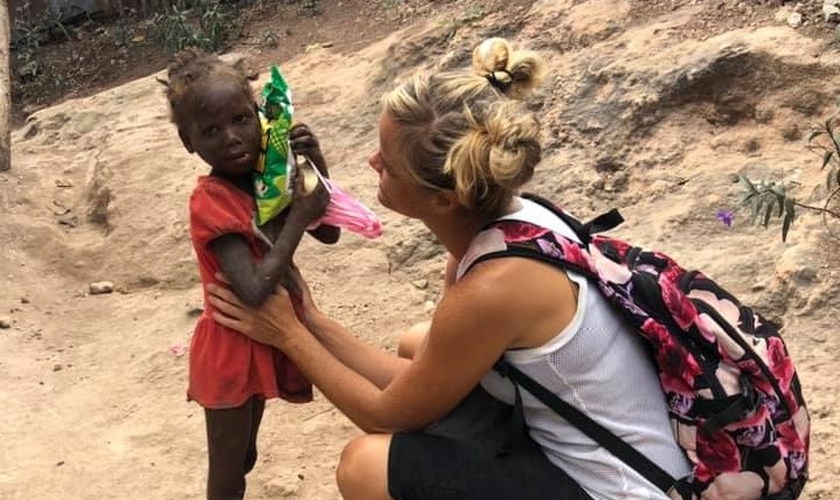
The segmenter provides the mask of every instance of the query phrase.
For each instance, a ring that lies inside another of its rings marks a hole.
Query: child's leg
[[[245,474],[249,473],[253,468],[258,458],[257,445],[257,439],[258,433],[265,407],[265,400],[253,398],[253,404],[251,426],[251,437],[245,460]]]
[[[245,476],[256,460],[256,430],[253,423],[258,425],[261,418],[264,401],[252,397],[242,406],[229,409],[205,409],[205,414],[208,443],[209,464],[207,490],[207,500],[243,500],[245,489]]]

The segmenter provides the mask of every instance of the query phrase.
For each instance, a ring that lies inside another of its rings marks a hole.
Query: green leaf
[[[826,166],[830,161],[835,151],[831,150],[827,150],[824,155],[822,164],[821,169],[824,169]]]
[[[826,132],[823,130],[819,129],[816,129],[812,130],[807,139],[808,144],[809,143],[814,139],[824,134]]]
[[[771,216],[772,216],[775,200],[774,198],[770,198],[769,202],[766,208],[764,216],[763,223],[764,228],[768,227]]]
[[[786,214],[783,220],[782,229],[782,241],[785,242],[790,228],[793,220],[793,214]]]
[[[764,201],[762,197],[757,197],[754,206],[753,204],[753,209],[751,217],[751,224],[754,224],[762,208]]]
[[[795,200],[791,198],[787,198],[785,205],[785,217],[783,221],[782,232],[782,240],[785,241],[789,230],[795,218]]]
[[[752,181],[750,181],[747,177],[740,175],[739,176],[740,180],[744,185],[747,189],[753,193],[757,193],[759,191],[758,190]]]

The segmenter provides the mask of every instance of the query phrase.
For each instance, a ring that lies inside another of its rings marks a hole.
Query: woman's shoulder
[[[461,290],[461,294],[468,295],[472,301],[484,304],[488,302],[515,303],[526,300],[532,301],[541,298],[535,294],[547,288],[556,288],[555,284],[563,282],[566,278],[562,271],[535,260],[522,257],[507,256],[503,258],[488,259],[475,264],[464,274],[458,280],[452,288]]]

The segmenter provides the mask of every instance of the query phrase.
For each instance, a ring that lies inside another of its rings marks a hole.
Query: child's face
[[[218,79],[204,85],[196,90],[196,97],[188,108],[184,120],[185,124],[179,133],[186,149],[192,153],[196,153],[217,172],[232,175],[238,175],[248,173],[254,168],[259,157],[261,146],[261,130],[253,98],[242,91],[242,87],[231,79]]]

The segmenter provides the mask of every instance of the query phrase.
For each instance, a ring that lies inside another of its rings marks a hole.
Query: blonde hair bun
[[[510,42],[503,38],[495,37],[483,40],[474,50],[472,65],[475,72],[491,81],[500,91],[509,97],[519,99],[527,98],[543,80],[545,73],[545,63],[539,55],[531,51],[523,50],[514,50]]]

